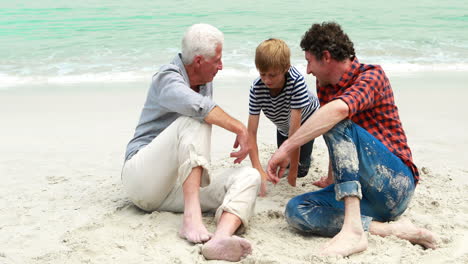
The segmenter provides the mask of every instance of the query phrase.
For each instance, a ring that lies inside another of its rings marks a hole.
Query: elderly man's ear
[[[195,66],[199,67],[204,60],[203,56],[201,55],[196,55],[193,60],[192,64]]]

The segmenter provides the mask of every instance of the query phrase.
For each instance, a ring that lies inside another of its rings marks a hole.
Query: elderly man
[[[222,50],[224,38],[222,33],[213,26],[205,24],[195,24],[187,30],[182,41],[182,53],[177,55],[170,64],[162,66],[154,76],[133,139],[128,143],[122,175],[123,185],[133,203],[145,211],[160,211],[183,212],[183,223],[178,235],[193,243],[203,243],[202,252],[206,259],[237,261],[251,252],[251,245],[247,240],[233,235],[236,231],[243,231],[248,225],[248,221],[253,212],[257,193],[260,185],[260,177],[257,171],[251,168],[240,168],[228,170],[215,177],[210,177],[207,167],[210,157],[211,124],[217,125],[236,134],[236,145],[240,145],[240,150],[231,154],[235,159],[234,163],[240,163],[249,152],[248,132],[244,125],[224,112],[212,99],[212,81],[218,71],[222,69]],[[202,221],[202,211],[216,210],[217,229],[213,235],[208,231]]]
[[[317,137],[323,135],[329,151],[332,173],[335,183],[321,190],[304,194],[291,199],[286,208],[286,218],[289,224],[298,230],[334,238],[321,249],[321,254],[346,256],[365,250],[368,242],[365,231],[382,236],[393,235],[428,248],[435,248],[435,237],[430,231],[414,226],[411,222],[403,220],[390,223],[405,211],[410,201],[419,178],[418,170],[412,161],[412,157],[394,100],[391,86],[381,66],[361,64],[355,55],[353,44],[338,24],[334,23],[313,24],[305,34],[301,42],[307,62],[307,73],[316,76],[317,93],[322,107],[310,117],[305,124],[277,150],[270,160],[268,166],[268,178],[274,183],[278,182],[288,163],[287,157],[291,151]]]

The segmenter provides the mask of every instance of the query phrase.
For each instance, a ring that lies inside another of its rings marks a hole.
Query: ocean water
[[[292,2],[272,0],[248,1],[244,0],[228,1],[194,1],[180,0],[166,1],[154,0],[150,1],[136,0],[65,1],[43,0],[30,1],[0,0],[0,88],[13,89],[19,85],[84,83],[89,82],[127,82],[146,80],[163,64],[169,62],[180,49],[180,42],[186,28],[194,23],[210,23],[225,33],[225,44],[223,54],[224,69],[220,78],[237,78],[241,76],[256,76],[256,71],[253,60],[255,47],[263,40],[272,37],[280,38],[286,41],[292,50],[292,63],[301,69],[305,70],[305,61],[299,45],[301,37],[312,24],[324,21],[337,21],[354,42],[357,55],[361,62],[383,65],[387,71],[403,72],[428,71],[468,71],[468,0],[423,1],[394,0],[390,2],[364,0],[358,1],[334,0],[298,1]]]

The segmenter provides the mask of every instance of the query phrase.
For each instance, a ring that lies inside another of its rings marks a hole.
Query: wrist
[[[278,150],[284,153],[290,157],[291,153],[294,149],[289,140],[289,139],[283,142]]]
[[[243,124],[239,121],[237,121],[237,124],[233,127],[233,131],[231,132],[233,132],[237,135],[243,135],[248,136],[249,134],[247,129],[244,124]]]

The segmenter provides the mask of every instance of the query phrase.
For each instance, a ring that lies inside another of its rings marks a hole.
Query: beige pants
[[[167,128],[162,133],[125,163],[122,173],[122,180],[124,188],[135,205],[146,211],[159,211],[184,212],[183,192],[182,185],[194,167],[203,166],[203,172],[200,193],[200,201],[202,212],[216,210],[215,218],[217,222],[224,211],[237,215],[241,220],[244,228],[248,226],[248,220],[252,216],[256,199],[260,184],[260,176],[257,170],[248,167],[228,169],[211,177],[207,169],[210,153],[211,125],[186,117],[180,117]]]

